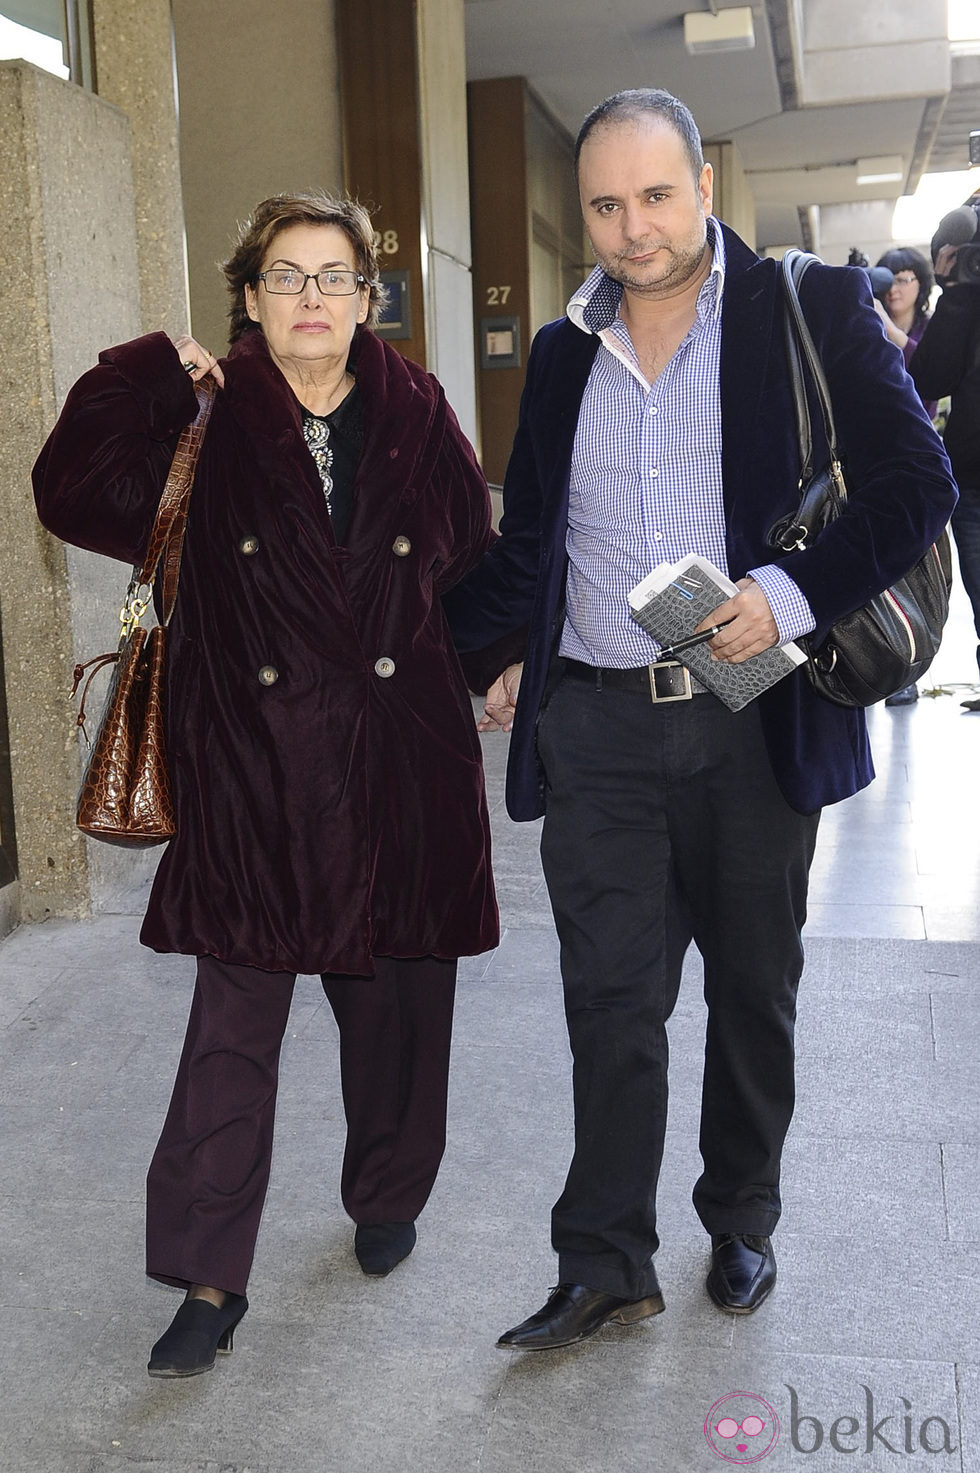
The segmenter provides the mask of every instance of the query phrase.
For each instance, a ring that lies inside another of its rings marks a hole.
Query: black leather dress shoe
[[[416,1243],[417,1236],[414,1222],[393,1222],[387,1223],[358,1225],[355,1230],[354,1241],[355,1255],[363,1272],[370,1276],[386,1276],[399,1263],[411,1253]]]
[[[712,1236],[712,1264],[706,1282],[707,1292],[716,1305],[735,1314],[749,1314],[759,1307],[768,1296],[776,1282],[777,1270],[771,1240],[767,1237],[751,1235],[726,1234]]]
[[[542,1309],[517,1326],[504,1333],[497,1342],[498,1346],[522,1350],[548,1350],[574,1344],[591,1336],[607,1323],[628,1325],[662,1312],[665,1306],[659,1289],[643,1299],[632,1300],[589,1288],[585,1285],[564,1283],[557,1286]]]

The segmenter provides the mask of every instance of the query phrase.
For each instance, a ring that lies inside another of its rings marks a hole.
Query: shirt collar
[[[617,316],[623,290],[622,286],[610,278],[598,264],[566,307],[566,315],[573,324],[587,334],[599,334],[611,325]],[[725,251],[723,235],[714,217],[707,217],[707,239],[712,251],[712,263],[708,275],[699,292],[697,309],[700,316],[718,317],[721,310],[725,279]]]

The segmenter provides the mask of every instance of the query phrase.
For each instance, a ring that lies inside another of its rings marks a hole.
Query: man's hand
[[[220,387],[224,387],[224,374],[216,358],[187,334],[171,340],[181,359],[181,363],[193,381],[197,382],[210,373]]]
[[[731,619],[729,624],[708,642],[708,648],[717,659],[732,663],[739,663],[779,643],[779,631],[768,602],[761,588],[752,579],[742,578],[736,583],[740,591],[720,606],[700,624],[694,633]]]
[[[934,270],[936,279],[945,290],[959,283],[950,282],[948,278],[954,268],[959,247],[955,245],[945,245],[938,252],[935,259]]]
[[[481,733],[501,729],[509,732],[512,728],[523,668],[523,662],[508,667],[491,687],[486,696],[483,718],[478,722],[477,728]]]

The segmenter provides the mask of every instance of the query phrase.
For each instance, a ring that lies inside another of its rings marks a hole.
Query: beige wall
[[[531,240],[530,336],[543,325],[562,315],[571,295],[591,268],[593,257],[585,235],[579,198],[573,170],[573,141],[528,88],[525,99],[528,194]]]
[[[233,249],[238,224],[260,200],[278,192],[315,187],[338,189],[343,182],[333,0],[235,0],[172,0],[178,76],[183,193],[193,332],[216,355],[227,347],[226,289],[218,265]]]
[[[170,5],[169,0],[91,0],[98,91],[101,98],[120,107],[129,119],[139,261],[141,323],[143,332],[162,330],[175,334],[183,331],[187,320],[187,297]]]

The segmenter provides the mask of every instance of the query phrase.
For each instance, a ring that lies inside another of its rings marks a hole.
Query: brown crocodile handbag
[[[142,566],[135,568],[120,615],[122,633],[118,650],[75,666],[73,696],[88,669],[77,725],[85,730],[85,701],[92,678],[105,665],[116,664],[80,789],[76,817],[77,827],[91,837],[122,846],[146,847],[168,841],[175,834],[175,815],[166,761],[163,704],[167,625],[174,607],[188,506],[197,460],[214,397],[215,382],[210,377],[195,385],[200,407],[196,419],[182,432],[159,504]],[[152,600],[153,584],[160,572],[159,622],[147,631],[140,622]]]

